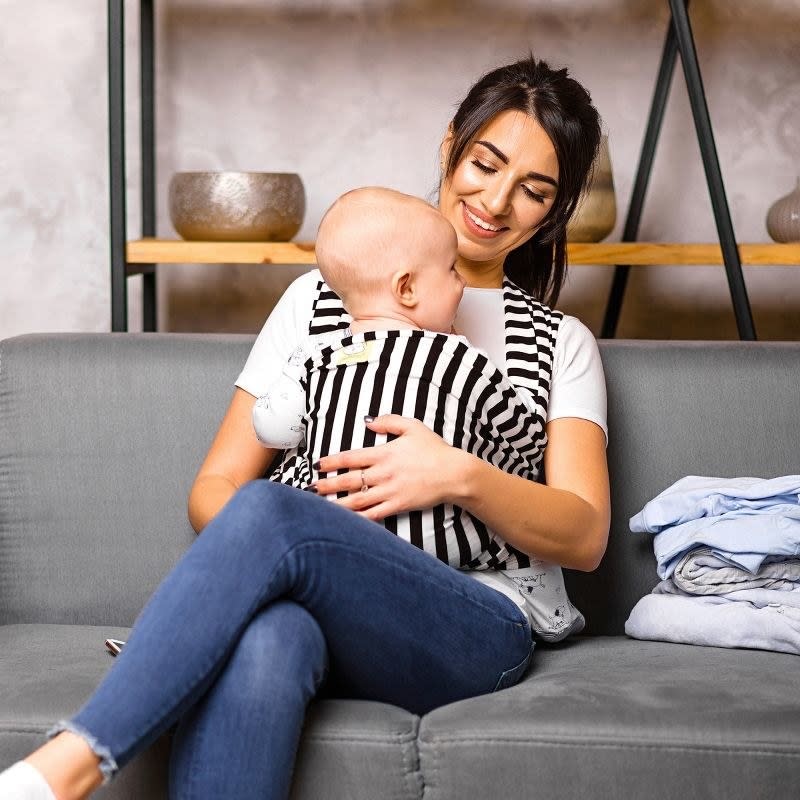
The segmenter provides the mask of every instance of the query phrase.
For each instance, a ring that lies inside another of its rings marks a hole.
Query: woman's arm
[[[195,531],[199,533],[217,514],[240,487],[249,481],[263,476],[278,451],[263,447],[256,438],[252,421],[252,412],[256,397],[237,387],[207,455],[198,472],[189,495],[188,508],[189,519]]]
[[[427,508],[443,502],[459,505],[476,516],[518,549],[569,568],[590,571],[598,565],[606,547],[610,517],[610,507],[604,431],[594,423],[578,418],[559,418],[547,424],[548,442],[544,458],[547,486],[509,474],[460,449],[452,447],[418,421],[388,414],[367,425],[378,433],[393,433],[399,437],[388,444],[322,458],[320,472],[350,469],[349,473],[318,481],[315,488],[322,495],[344,490],[352,493],[339,502],[375,520],[414,509]],[[361,493],[362,473],[369,490]]]
[[[596,423],[576,418],[560,418],[547,423],[548,443],[543,457],[547,485],[538,484],[506,473],[472,456],[467,470],[461,499],[456,501],[518,549],[569,568],[591,572],[598,566],[606,548],[610,522],[610,497],[604,432]]]

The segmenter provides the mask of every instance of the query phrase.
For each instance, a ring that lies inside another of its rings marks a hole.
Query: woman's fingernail
[[[309,485],[305,490],[313,494],[318,494],[318,490],[315,485]]]
[[[367,415],[365,417],[364,415],[364,420],[365,424],[368,424],[373,422],[375,418],[375,417]]]
[[[320,470],[321,462],[318,460],[312,463],[312,469],[316,470]]]

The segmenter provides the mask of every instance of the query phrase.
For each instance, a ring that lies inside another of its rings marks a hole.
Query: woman
[[[306,493],[261,480],[274,454],[260,446],[252,433],[251,413],[267,364],[291,351],[293,335],[306,332],[328,313],[314,274],[299,278],[282,298],[258,339],[189,497],[189,518],[201,535],[147,603],[118,662],[83,709],[38,751],[0,777],[7,798],[83,798],[174,723],[178,724],[171,757],[171,794],[183,798],[286,798],[306,706],[323,685],[328,695],[380,700],[420,714],[445,703],[501,689],[518,681],[528,667],[533,647],[528,617],[491,574],[459,572],[402,541],[374,522],[390,515],[445,502],[461,506],[499,534],[524,566],[525,553],[574,569],[594,570],[604,553],[609,525],[608,479],[605,456],[605,394],[596,346],[586,328],[534,301],[555,303],[565,275],[565,227],[588,177],[599,140],[599,119],[587,92],[566,74],[532,58],[489,72],[470,90],[443,139],[439,207],[458,232],[458,269],[467,285],[456,328],[511,373],[532,358],[546,428],[545,485],[510,475],[446,443],[418,421],[388,414],[368,424],[376,434],[389,434],[389,444],[328,456],[319,466],[328,476]],[[520,309],[509,311],[509,279],[528,293],[533,316],[520,325]],[[342,494],[337,505],[315,495]]]

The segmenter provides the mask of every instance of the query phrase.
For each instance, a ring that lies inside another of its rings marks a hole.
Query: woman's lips
[[[499,227],[484,220],[482,215],[478,215],[475,211],[471,210],[464,201],[461,201],[463,219],[468,232],[479,238],[490,239],[497,237],[499,234],[508,229],[507,227]],[[491,224],[492,229],[488,229],[481,225]]]

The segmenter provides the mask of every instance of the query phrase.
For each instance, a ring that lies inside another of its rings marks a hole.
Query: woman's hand
[[[396,415],[383,415],[366,424],[368,428],[378,434],[393,434],[399,437],[383,445],[347,451],[320,459],[319,472],[331,474],[339,470],[348,470],[342,474],[321,479],[311,488],[321,495],[349,492],[347,497],[339,499],[338,503],[374,521],[379,521],[388,516],[416,509],[427,509],[444,502],[456,503],[459,492],[459,476],[465,458],[471,458],[465,452],[449,445],[420,421]]]

